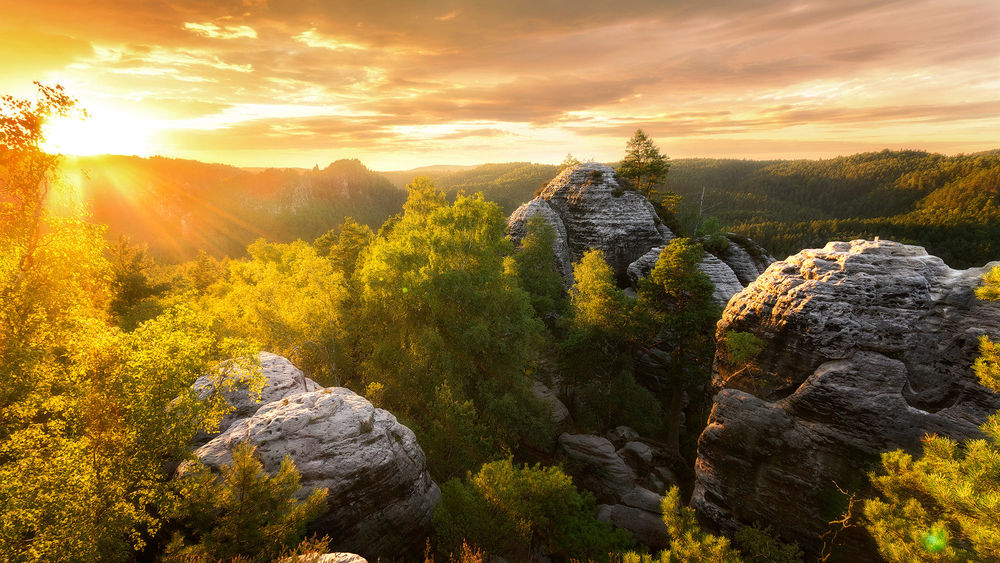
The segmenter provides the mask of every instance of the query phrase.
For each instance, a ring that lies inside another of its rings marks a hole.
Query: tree
[[[328,257],[333,263],[335,268],[342,272],[344,276],[348,280],[352,278],[361,252],[375,236],[370,227],[357,222],[348,216],[336,230],[336,234],[333,229],[315,240],[313,244],[320,256]]]
[[[656,200],[656,187],[664,182],[670,166],[666,158],[659,150],[653,142],[641,129],[637,129],[631,139],[627,142],[625,158],[619,163],[618,174],[633,181],[636,189],[652,200]]]
[[[875,540],[882,556],[890,561],[977,561],[1000,560],[1000,521],[995,517],[1000,510],[1000,413],[993,413],[981,427],[985,437],[960,444],[946,437],[929,435],[924,438],[922,456],[918,459],[900,450],[883,453],[881,470],[870,474],[871,481],[882,497],[865,501],[862,522]],[[980,383],[1000,392],[1000,365],[995,344],[983,336],[980,356],[974,368]],[[1000,268],[995,268],[985,276],[984,285],[976,292],[981,298],[1000,300]]]
[[[355,357],[359,358],[363,385],[380,384],[383,404],[413,428],[426,452],[432,472],[438,480],[465,473],[505,449],[513,449],[526,435],[543,433],[537,403],[531,398],[529,378],[525,374],[542,326],[535,316],[528,295],[519,287],[516,278],[504,272],[504,261],[514,250],[505,233],[505,218],[497,206],[480,196],[460,196],[450,205],[427,179],[417,179],[410,187],[403,215],[389,228],[384,227],[362,256],[356,275],[358,302],[355,318]],[[466,403],[470,401],[475,413],[471,436],[446,431],[457,412],[467,412]],[[448,444],[441,436],[454,435],[463,440],[462,444]],[[455,452],[469,452],[461,460],[451,457]]]
[[[433,518],[439,550],[458,551],[464,541],[468,541],[489,553],[512,560],[529,560],[541,553],[565,559],[585,559],[606,557],[609,552],[628,547],[632,542],[627,532],[615,529],[595,517],[596,503],[591,493],[578,491],[569,476],[557,467],[528,466],[518,467],[508,458],[486,464],[475,474],[468,474],[465,481],[450,479],[442,488],[442,502],[435,510]]]
[[[223,388],[229,379],[226,366],[247,368],[246,362],[220,363],[220,358],[249,357],[250,351],[238,341],[217,339],[210,329],[212,320],[181,306],[127,334],[108,323],[110,270],[101,228],[86,221],[82,209],[58,205],[58,191],[74,188],[58,182],[55,168],[58,158],[41,150],[45,120],[55,115],[70,115],[76,104],[61,88],[40,86],[35,102],[3,97],[0,101],[0,500],[0,560],[126,560],[156,534],[162,521],[158,511],[168,494],[169,466],[184,456],[195,432],[217,425],[224,404],[219,396],[202,402],[189,387],[199,375],[210,375]]]
[[[715,287],[698,266],[704,254],[702,247],[689,239],[675,238],[663,249],[651,274],[639,282],[639,315],[646,315],[646,350],[656,348],[668,352],[666,360],[659,354],[648,354],[652,358],[661,358],[662,368],[668,379],[669,393],[665,413],[667,424],[667,443],[679,456],[680,452],[680,434],[683,418],[683,398],[686,393],[691,395],[692,406],[698,406],[695,397],[704,397],[704,388],[710,378],[711,361],[715,351],[714,326],[720,315],[720,308],[711,298]]]
[[[300,476],[291,458],[286,455],[277,473],[272,476],[267,474],[255,454],[255,447],[243,441],[233,451],[233,462],[222,467],[221,480],[204,465],[198,463],[178,481],[178,501],[171,508],[171,516],[183,524],[186,534],[176,532],[166,551],[168,560],[189,561],[193,560],[215,561],[242,556],[254,561],[271,561],[284,551],[300,542],[309,522],[322,514],[326,507],[327,489],[315,489],[301,502],[296,497],[300,490]]]
[[[121,235],[117,243],[110,250],[110,263],[112,274],[112,299],[110,305],[110,310],[118,325],[127,331],[133,330],[138,324],[156,316],[162,312],[163,306],[153,298],[169,290],[169,284],[152,282],[151,273],[154,263],[147,253],[147,245],[132,245],[127,235]]]
[[[566,302],[563,279],[555,267],[553,248],[556,237],[555,230],[540,215],[532,215],[527,222],[525,235],[518,250],[505,261],[505,271],[517,278],[522,288],[529,293],[532,306],[539,318],[551,324],[566,308]]]
[[[739,552],[731,546],[728,538],[711,534],[702,530],[698,524],[694,509],[681,505],[679,488],[673,485],[667,492],[661,503],[664,523],[671,539],[670,549],[660,552],[654,556],[627,553],[621,556],[620,563],[739,563],[743,561]]]
[[[340,319],[342,304],[347,295],[343,274],[335,269],[331,261],[318,255],[314,247],[302,241],[286,244],[275,244],[259,240],[248,247],[249,260],[231,260],[227,278],[213,286],[211,291],[202,301],[220,320],[224,334],[253,340],[272,352],[286,356],[320,382],[326,384],[340,384],[337,361],[341,354],[337,344],[343,334]]]
[[[558,347],[563,374],[563,383],[568,386],[567,401],[577,423],[600,431],[610,426],[625,424],[641,430],[657,431],[659,420],[659,406],[650,393],[634,381],[632,373],[633,353],[638,337],[634,303],[615,284],[613,272],[599,250],[589,250],[574,266],[574,285],[570,291],[570,308],[564,336]]]

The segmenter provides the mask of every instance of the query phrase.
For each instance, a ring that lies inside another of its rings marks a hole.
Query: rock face
[[[676,481],[670,471],[656,465],[657,454],[647,444],[638,441],[636,432],[623,426],[609,433],[615,442],[602,436],[563,433],[559,438],[559,449],[570,461],[571,472],[577,486],[594,493],[599,503],[598,518],[629,531],[640,541],[653,548],[663,548],[669,544],[669,537],[662,521],[661,494],[655,491],[664,491]]]
[[[979,436],[978,427],[988,414],[1000,408],[999,397],[976,383],[970,367],[977,354],[980,334],[1000,335],[1000,305],[977,300],[973,294],[985,269],[954,271],[922,248],[886,241],[831,242],[824,249],[808,250],[771,265],[764,274],[731,300],[717,328],[718,347],[713,380],[718,391],[709,424],[700,438],[695,493],[691,501],[702,519],[728,533],[754,521],[772,525],[781,536],[815,553],[822,544],[818,538],[846,505],[837,488],[866,491],[867,473],[876,466],[880,452],[898,448],[919,452],[921,436],[930,432],[961,439]],[[766,343],[762,351],[748,366],[730,366],[722,345],[729,331],[751,332]],[[842,534],[840,553],[853,560],[877,559],[865,536]]]
[[[358,553],[370,559],[398,557],[407,554],[419,554],[430,531],[431,512],[442,495],[428,473],[424,455],[413,433],[388,412],[374,407],[365,399],[345,388],[327,388],[290,395],[262,406],[251,416],[234,422],[227,430],[197,450],[196,455],[206,464],[217,469],[232,462],[232,451],[239,442],[247,441],[254,445],[267,471],[276,471],[285,455],[290,455],[300,473],[304,495],[315,488],[328,488],[329,511],[312,524],[315,529],[332,537],[338,548]]]
[[[251,416],[263,405],[298,393],[317,390],[322,387],[306,376],[285,358],[269,352],[260,352],[258,356],[262,369],[264,384],[258,399],[252,396],[246,381],[242,379],[232,388],[223,391],[223,398],[235,409],[224,417],[220,423],[219,432],[224,432],[236,421]],[[198,378],[192,386],[202,399],[208,395],[215,389],[211,379],[203,376]],[[199,439],[202,443],[210,437],[206,436]]]
[[[558,268],[568,282],[572,283],[572,262],[579,260],[585,251],[592,248],[602,250],[619,279],[625,280],[628,266],[654,246],[661,245],[673,237],[669,229],[663,225],[650,202],[638,192],[623,189],[616,180],[614,168],[599,163],[583,163],[565,169],[544,188],[539,196],[515,210],[508,220],[508,232],[516,244],[524,237],[528,218],[539,213],[558,233],[554,251]]]
[[[649,199],[634,190],[624,190],[615,178],[615,169],[596,163],[583,163],[565,169],[544,188],[538,196],[515,210],[508,220],[508,233],[516,245],[525,236],[529,219],[537,214],[553,227],[556,237],[553,248],[557,267],[569,287],[573,283],[572,264],[591,248],[603,251],[621,286],[629,284],[633,286],[654,267],[660,251],[675,235],[662,223]],[[730,247],[707,257],[700,267],[716,285],[716,299],[722,306],[733,295],[758,276],[773,260],[753,240],[729,233]]]

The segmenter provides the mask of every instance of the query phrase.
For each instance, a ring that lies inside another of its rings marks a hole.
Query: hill
[[[249,242],[261,237],[276,241],[311,240],[340,223],[347,215],[376,228],[390,215],[399,211],[406,195],[384,178],[368,170],[357,160],[339,160],[322,169],[251,169],[158,157],[97,156],[64,159],[61,169],[64,178],[79,188],[83,204],[89,207],[96,222],[108,225],[109,239],[125,233],[134,241],[148,244],[152,253],[160,260],[179,261],[189,259],[202,250],[217,256],[241,255]]]

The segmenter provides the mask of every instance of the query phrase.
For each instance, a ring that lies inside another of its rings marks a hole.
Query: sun
[[[89,118],[71,117],[58,117],[46,124],[42,148],[48,152],[75,155],[115,154],[145,156],[150,156],[152,129],[148,120],[142,117],[106,109],[94,109],[88,108]]]

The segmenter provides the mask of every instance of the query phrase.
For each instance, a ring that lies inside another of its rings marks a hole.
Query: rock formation
[[[663,244],[673,236],[669,229],[663,225],[651,203],[638,192],[624,189],[615,178],[615,169],[596,163],[584,163],[567,168],[547,184],[538,197],[516,209],[508,219],[508,232],[516,245],[525,234],[527,221],[532,215],[539,214],[556,230],[557,238],[554,249],[559,270],[570,284],[572,279],[572,262],[579,260],[584,252],[592,248],[601,250],[619,278],[624,281],[628,265],[648,251],[651,247]]]
[[[553,247],[557,268],[566,280],[567,286],[572,285],[572,264],[591,248],[603,251],[621,286],[629,284],[633,286],[653,268],[660,251],[675,235],[662,223],[649,199],[634,190],[626,190],[618,182],[613,168],[597,163],[583,163],[565,169],[544,188],[537,197],[516,209],[508,220],[508,232],[516,245],[525,236],[528,219],[537,214],[555,229],[556,237]],[[723,306],[730,297],[756,278],[773,260],[752,239],[728,233],[729,248],[706,255],[701,267],[716,286],[716,300]]]
[[[260,407],[249,416],[235,421],[221,434],[197,449],[196,454],[204,463],[216,469],[232,462],[232,451],[239,442],[247,441],[257,447],[257,453],[267,471],[274,473],[286,455],[290,455],[302,477],[303,495],[317,488],[327,488],[329,510],[311,525],[317,532],[329,534],[337,548],[358,553],[370,559],[395,558],[408,553],[419,554],[430,531],[431,513],[441,497],[441,492],[428,473],[424,454],[411,430],[400,424],[391,413],[374,407],[370,402],[345,388],[326,388],[288,395]]]
[[[978,425],[1000,407],[998,396],[978,385],[969,367],[978,353],[978,337],[985,333],[1000,335],[1000,305],[976,300],[974,292],[985,269],[953,270],[921,248],[887,241],[830,242],[825,248],[808,250],[771,265],[766,272],[731,300],[717,328],[718,347],[713,380],[718,391],[709,424],[700,437],[696,487],[692,502],[700,517],[718,530],[731,533],[743,525],[758,522],[772,525],[780,535],[815,553],[822,544],[819,537],[844,508],[847,499],[837,489],[867,491],[867,472],[876,467],[880,452],[898,448],[919,452],[921,436],[930,432],[961,439],[979,436]],[[729,331],[750,332],[764,341],[764,349],[748,365],[730,365],[723,346]],[[875,555],[865,536],[842,534],[840,553],[856,560],[869,560]]]
[[[306,376],[285,358],[268,352],[260,352],[258,356],[262,369],[263,385],[258,396],[250,391],[246,376],[241,375],[237,376],[237,384],[222,391],[223,397],[234,409],[224,416],[219,426],[218,433],[224,432],[236,421],[253,415],[261,406],[297,393],[318,390],[321,386]],[[193,387],[200,397],[205,398],[214,391],[214,384],[210,378],[203,376],[194,381]],[[203,444],[209,437],[205,436],[197,440]]]
[[[607,438],[593,435],[563,433],[559,438],[559,451],[569,459],[568,466],[577,486],[593,493],[599,502],[598,518],[631,532],[639,541],[653,548],[668,547],[669,537],[662,521],[661,503],[663,491],[676,482],[672,472],[656,462],[663,462],[663,456],[648,445],[638,440],[638,434],[633,430],[623,426],[610,431]]]

